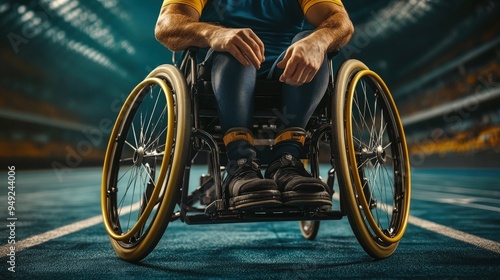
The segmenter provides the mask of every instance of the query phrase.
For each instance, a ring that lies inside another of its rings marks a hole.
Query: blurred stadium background
[[[0,3],[0,25],[1,29],[0,52],[0,162],[22,168],[51,168],[59,172],[82,166],[99,165],[102,161],[110,130],[122,102],[133,87],[157,65],[171,62],[171,53],[156,42],[153,30],[162,1],[116,0],[23,0],[19,1],[5,0]],[[357,30],[351,41],[335,59],[336,67],[347,58],[358,58],[383,77],[391,89],[403,119],[410,146],[412,166],[416,168],[434,167],[455,168],[500,168],[500,2],[492,0],[458,1],[435,0],[381,1],[343,0]]]

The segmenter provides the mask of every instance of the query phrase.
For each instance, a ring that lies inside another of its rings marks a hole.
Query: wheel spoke
[[[125,141],[125,145],[126,144],[134,151],[136,151],[138,149],[135,147],[127,141]]]
[[[152,183],[154,188],[156,188],[156,184],[155,179],[151,177],[151,174],[149,170],[148,172],[148,170],[143,164],[142,167],[144,169],[146,176],[146,180],[148,180]]]
[[[355,97],[354,103],[357,109],[357,111],[359,114],[359,115],[361,122],[361,126],[358,122],[355,116],[353,114],[353,120],[354,124],[356,127],[359,134],[362,135],[363,130],[364,126],[366,123],[364,120],[364,112],[361,112],[361,108],[359,107],[358,94],[355,94],[356,99]]]
[[[358,115],[360,123],[355,117],[355,115],[353,115],[353,121],[358,131],[360,138],[361,139],[364,134],[364,129],[365,127],[368,131],[369,135],[371,136],[371,131],[370,133],[369,127],[370,127],[366,120],[366,113],[367,109],[366,100],[363,104],[363,111],[359,106],[359,102],[357,99],[358,95],[356,91],[355,97],[356,95],[355,105],[357,110],[360,115],[359,116]],[[371,141],[369,138],[367,142],[360,141],[360,143],[365,143],[365,147],[371,148]],[[366,90],[364,90],[363,95],[366,96]]]
[[[161,89],[162,88],[160,88],[155,100],[148,123],[146,128],[145,135],[148,135],[149,128],[151,127],[151,123],[154,115],[155,110],[159,100]],[[150,92],[147,94],[152,96],[150,97],[153,97],[153,89],[151,86]],[[153,128],[151,131],[151,134],[153,134]],[[146,142],[143,144],[147,145],[147,139]],[[147,138],[150,139],[151,137]]]
[[[134,165],[131,165],[117,180],[117,182],[120,182],[121,180],[128,172],[134,168]]]
[[[131,167],[131,169],[132,171],[127,181],[127,184],[125,185],[125,189],[123,194],[117,206],[119,215],[121,214],[121,210],[126,197],[132,183],[137,175],[137,169],[135,165]],[[124,176],[123,174],[122,178]]]
[[[384,147],[383,145],[383,149],[385,150],[389,148],[387,147],[390,147],[392,144],[393,143],[389,141]]]
[[[380,123],[380,127],[377,142],[377,146],[382,144],[383,136],[385,131],[387,127],[387,123],[384,123],[383,109],[382,111],[381,109]]]
[[[133,163],[133,158],[122,158],[124,159],[120,159],[119,162],[123,164],[126,163]]]
[[[150,142],[148,146],[147,145],[145,149],[148,150],[152,147],[150,146],[157,142],[163,133],[167,131],[166,130],[169,128],[167,127],[165,127],[152,142]]]
[[[134,139],[135,143],[135,147],[139,147],[139,143],[137,137],[137,135],[135,129],[134,123],[132,122],[131,124],[132,132]]]
[[[137,187],[137,182],[142,175],[140,172],[139,168],[136,168],[138,175],[139,176],[135,176],[133,184],[132,193],[131,197],[130,198],[130,204],[129,208],[130,208],[128,213],[127,230],[131,228],[130,226],[130,222],[132,210],[132,206],[134,203],[135,192]]]
[[[373,113],[373,115],[371,110],[369,110],[370,114],[371,121],[370,136],[370,147],[376,147],[377,145],[377,141],[378,137],[376,127],[376,119],[375,115],[377,108],[377,98],[375,98]]]
[[[160,152],[156,152],[156,150],[154,153],[148,154],[143,157],[146,158],[150,158],[155,157],[155,158],[159,156],[164,156],[165,154],[165,152],[164,151]]]
[[[146,116],[143,116],[143,113],[141,109],[140,118],[140,145],[143,146],[144,146],[145,142],[145,123],[145,119],[147,116],[147,112],[146,114],[145,112]]]

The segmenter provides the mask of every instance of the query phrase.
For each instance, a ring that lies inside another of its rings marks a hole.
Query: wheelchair
[[[403,127],[395,104],[388,88],[380,76],[358,60],[352,59],[345,61],[334,76],[331,55],[329,59],[330,75],[328,89],[306,128],[307,136],[302,159],[314,177],[323,178],[334,191],[334,204],[330,209],[286,206],[247,210],[229,210],[228,198],[221,186],[225,171],[225,154],[214,97],[209,80],[196,60],[197,49],[184,50],[179,64],[166,64],[158,67],[133,89],[124,103],[111,133],[104,160],[101,193],[101,205],[104,224],[113,248],[121,259],[130,262],[138,262],[151,253],[164,234],[168,224],[178,220],[190,225],[223,223],[297,221],[303,237],[310,240],[315,239],[321,221],[341,219],[346,216],[357,240],[366,253],[376,259],[387,258],[394,253],[407,227],[410,207],[411,187],[409,156]],[[277,107],[281,86],[278,81],[258,80],[256,85],[254,133],[257,150],[263,155],[268,154],[276,134]],[[207,172],[200,177],[199,186],[190,189],[190,173],[193,163],[207,167]],[[261,158],[263,169],[268,164]]]

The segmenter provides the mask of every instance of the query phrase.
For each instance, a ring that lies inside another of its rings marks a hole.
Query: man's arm
[[[350,39],[354,30],[353,26],[344,7],[328,2],[321,2],[310,7],[305,16],[310,23],[316,27],[316,30],[309,36],[295,43],[288,49],[284,58],[277,66],[286,70],[280,78],[280,81],[296,86],[299,86],[312,80],[319,69],[324,59],[326,53],[339,49],[346,44]]]
[[[264,46],[262,42],[252,30],[248,29],[232,29],[207,23],[199,22],[200,16],[196,10],[188,5],[180,4],[171,4],[162,8],[157,23],[155,30],[155,35],[157,39],[168,48],[175,51],[180,51],[192,46],[204,48],[209,47],[217,51],[228,52],[232,54],[240,63],[247,66],[251,64],[258,68],[264,59]]]
[[[312,36],[311,40],[314,40],[323,45],[322,48],[329,52],[336,51],[348,43],[354,31],[353,25],[344,7],[331,3],[323,2],[312,6],[307,12],[306,17],[307,19],[316,29]]]

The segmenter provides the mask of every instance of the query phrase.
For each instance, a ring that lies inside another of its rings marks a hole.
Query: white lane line
[[[415,226],[452,238],[463,242],[468,243],[481,248],[500,254],[500,243],[487,239],[483,238],[470,234],[445,226],[430,221],[424,220],[410,215],[409,219],[409,223]]]
[[[14,246],[15,248],[15,254],[29,248],[39,245],[57,238],[65,236],[96,225],[100,224],[103,220],[102,215],[99,215],[80,221],[48,231],[44,233],[33,236],[20,241],[18,241],[14,244],[7,244],[0,247],[0,257],[4,257],[11,252],[11,247]],[[130,207],[125,207],[122,209],[130,209],[119,215],[121,216],[125,215],[131,212],[138,210],[140,206],[140,202],[134,204]]]
[[[448,204],[459,206],[467,207],[477,209],[486,210],[496,212],[500,212],[500,207],[493,206],[482,204],[474,203],[477,202],[483,202],[487,203],[500,204],[500,199],[496,199],[480,197],[474,197],[459,195],[450,194],[437,192],[415,191],[412,195],[412,199]]]
[[[14,244],[8,244],[0,247],[0,257],[4,257],[11,252],[11,246],[15,247],[15,254],[24,250],[41,244],[60,237],[79,231],[84,229],[98,224],[102,222],[102,216],[100,215],[77,222],[48,231],[44,233],[33,236],[17,242]]]
[[[500,208],[499,207],[489,206],[481,204],[473,203],[466,201],[462,201],[464,200],[450,198],[446,199],[446,198],[442,199],[436,198],[429,198],[417,197],[412,195],[412,199],[416,199],[417,200],[434,202],[439,203],[450,204],[452,205],[465,207],[483,210],[493,211],[494,212],[500,212]]]
[[[457,194],[445,192],[435,191],[416,190],[412,190],[412,199],[413,195],[422,196],[426,197],[439,199],[450,198],[454,200],[458,200],[472,202],[481,202],[500,205],[500,197],[482,196],[471,195]]]
[[[438,186],[431,184],[425,184],[420,183],[416,184],[413,184],[412,189],[413,190],[419,190],[426,189],[430,191],[444,192],[449,193],[454,193],[467,194],[475,196],[500,197],[500,191],[487,190],[483,190],[468,188],[457,187],[443,186]]]
[[[483,238],[464,232],[442,225],[426,220],[410,215],[409,218],[409,224],[431,231],[435,233],[467,243],[471,244],[478,247],[500,254],[500,243],[498,242]],[[335,200],[339,201],[340,198],[338,193],[335,193],[333,197]],[[383,209],[391,209],[391,207],[384,206]]]

